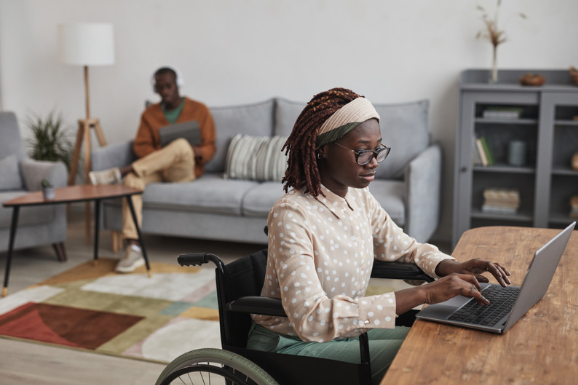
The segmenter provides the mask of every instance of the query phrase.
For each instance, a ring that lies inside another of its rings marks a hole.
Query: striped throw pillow
[[[237,134],[232,139],[227,153],[226,164],[225,178],[261,181],[281,181],[285,173],[287,166],[287,157],[281,150],[287,138],[280,136],[268,137]]]

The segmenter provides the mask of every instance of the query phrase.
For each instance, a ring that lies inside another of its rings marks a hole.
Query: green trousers
[[[324,343],[304,342],[297,337],[286,336],[272,331],[262,326],[253,323],[249,333],[247,348],[255,350],[295,355],[324,358],[353,363],[360,363],[359,338],[345,338]],[[372,329],[367,333],[368,337],[371,362],[372,380],[373,385],[379,384],[410,329],[406,327],[395,327],[395,329]]]

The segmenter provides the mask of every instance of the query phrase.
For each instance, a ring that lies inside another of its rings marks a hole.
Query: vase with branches
[[[498,83],[497,56],[497,52],[498,46],[507,40],[504,30],[499,28],[498,21],[499,13],[502,1],[501,0],[497,0],[496,8],[492,18],[489,14],[482,6],[478,5],[477,8],[482,14],[482,19],[485,25],[485,28],[479,31],[476,37],[488,40],[492,45],[492,66],[490,82],[493,83]],[[526,14],[520,13],[516,14],[523,19],[527,18]]]
[[[32,137],[28,138],[27,141],[29,148],[28,154],[32,159],[50,161],[62,161],[69,170],[73,151],[73,145],[69,137],[69,131],[65,126],[63,118],[61,114],[56,115],[55,111],[51,111],[45,118],[33,113],[27,117],[25,124],[32,132]]]

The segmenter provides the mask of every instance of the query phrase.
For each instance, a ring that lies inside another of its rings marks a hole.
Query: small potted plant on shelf
[[[45,200],[53,200],[55,197],[55,189],[53,185],[47,179],[43,179],[41,182],[42,189],[43,195]]]

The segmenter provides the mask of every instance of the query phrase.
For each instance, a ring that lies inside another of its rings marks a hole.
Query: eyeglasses
[[[388,155],[391,149],[392,148],[381,144],[374,150],[352,150],[336,142],[332,143],[353,152],[355,154],[355,158],[358,165],[365,165],[370,163],[374,156],[378,162],[382,162]]]

